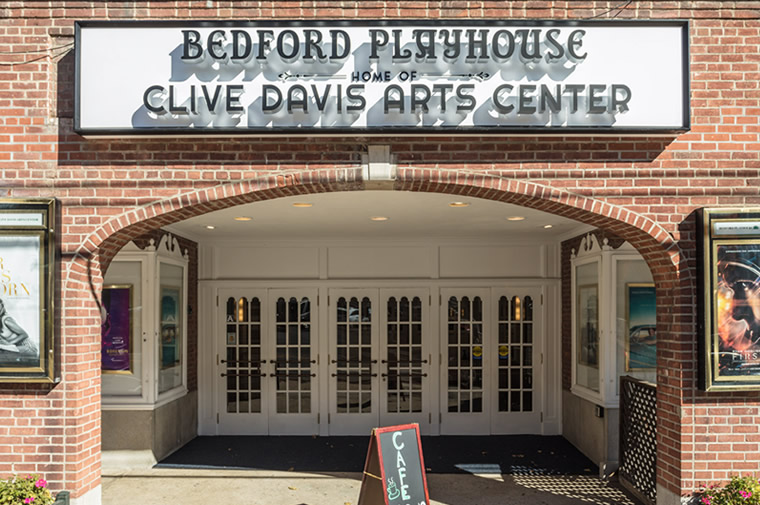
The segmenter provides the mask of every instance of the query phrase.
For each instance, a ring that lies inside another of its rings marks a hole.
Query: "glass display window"
[[[187,253],[182,253],[176,238],[166,233],[156,247],[153,239],[144,250],[130,243],[117,254],[106,273],[100,299],[101,319],[101,360],[103,405],[107,408],[127,407],[162,404],[186,394],[187,358]]]

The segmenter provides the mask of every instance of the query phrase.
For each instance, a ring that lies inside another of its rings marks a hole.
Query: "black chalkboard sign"
[[[365,465],[358,505],[429,505],[429,499],[418,424],[410,424],[373,429]]]

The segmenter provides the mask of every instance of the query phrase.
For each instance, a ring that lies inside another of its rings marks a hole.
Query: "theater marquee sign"
[[[419,21],[392,21],[168,22],[79,22],[76,31],[77,81],[75,131],[87,135],[172,133],[176,134],[315,133],[371,134],[404,133],[678,132],[689,128],[687,22],[601,22]]]

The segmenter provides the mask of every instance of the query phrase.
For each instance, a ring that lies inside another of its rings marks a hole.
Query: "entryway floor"
[[[132,505],[139,503],[150,505],[206,505],[210,503],[239,503],[249,505],[356,505],[360,489],[362,470],[369,437],[199,437],[151,469],[104,473],[102,483],[103,505]],[[636,505],[636,501],[623,491],[616,482],[599,480],[597,468],[561,437],[493,436],[489,437],[423,437],[422,441],[431,505],[613,505]]]
[[[158,468],[211,468],[322,472],[362,472],[370,440],[368,436],[301,437],[295,436],[269,437],[255,436],[219,436],[215,437],[197,437],[158,464]],[[421,440],[426,471],[430,473],[472,473],[476,470],[480,472],[512,474],[533,470],[546,474],[597,475],[598,468],[561,436],[510,435],[506,436],[422,436]]]

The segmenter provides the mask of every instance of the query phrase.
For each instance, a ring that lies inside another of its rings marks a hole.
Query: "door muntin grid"
[[[405,296],[398,298],[392,296],[387,300],[386,345],[386,355],[383,363],[387,364],[387,384],[386,388],[387,400],[386,413],[421,413],[423,408],[422,383],[427,374],[423,372],[423,365],[428,363],[428,359],[423,359],[422,346],[422,300],[416,296],[410,299]]]
[[[498,303],[498,348],[497,352],[498,360],[498,412],[532,412],[534,408],[534,393],[533,374],[534,352],[534,321],[533,300],[531,296],[517,297],[500,296]]]
[[[335,378],[336,414],[356,414],[373,412],[372,403],[373,378],[377,374],[372,372],[372,366],[377,360],[372,360],[372,303],[369,297],[339,297],[336,306],[336,357],[331,363],[336,365]]]
[[[307,297],[298,298],[294,297],[278,297],[275,303],[275,359],[270,361],[274,366],[274,372],[269,375],[275,380],[275,408],[277,414],[309,414],[312,410],[313,379],[316,375],[312,369],[317,360],[312,359],[311,344],[312,339],[311,300]]]
[[[226,367],[222,375],[225,379],[226,413],[262,413],[262,407],[262,354],[261,334],[262,330],[261,313],[261,301],[258,297],[244,298],[229,297],[226,304],[225,324],[226,328],[226,347],[225,358],[221,361]]]
[[[452,413],[482,413],[484,392],[483,381],[483,361],[485,352],[483,329],[483,302],[481,296],[465,297],[450,296],[447,303],[447,412]]]

